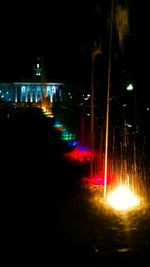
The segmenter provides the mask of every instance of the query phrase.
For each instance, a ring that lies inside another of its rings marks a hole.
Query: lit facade
[[[16,82],[14,83],[0,83],[0,100],[3,102],[11,102],[22,103],[20,102],[27,103],[38,102],[42,100],[42,94],[44,91],[45,97],[49,97],[50,103],[55,102],[59,99],[61,102],[61,89],[62,83],[46,83],[45,82],[44,87],[42,83],[34,82]]]
[[[34,78],[27,82],[23,81],[24,82],[4,83],[0,83],[0,102],[5,102],[26,103],[37,103],[41,101],[43,96],[47,98],[49,98],[50,103],[55,102],[57,102],[57,100],[61,101],[62,99],[61,89],[63,84],[61,83],[46,82],[45,80],[44,69],[42,66],[40,57],[39,59],[38,57],[36,65],[34,68]]]

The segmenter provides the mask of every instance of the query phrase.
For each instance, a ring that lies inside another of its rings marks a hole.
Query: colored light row
[[[73,161],[77,162],[81,164],[90,163],[93,158],[97,156],[96,151],[94,151],[90,148],[86,146],[80,145],[80,142],[76,140],[76,134],[69,132],[60,121],[56,120],[55,121],[53,126],[60,134],[60,139],[64,141],[67,141],[67,145],[70,147],[75,147],[69,152],[64,154],[64,155],[69,161]],[[104,184],[104,179],[102,174],[96,176],[85,178],[83,178],[83,182],[92,186],[103,186]],[[46,117],[48,117],[53,118],[54,116],[51,111],[47,111],[43,109],[43,112]],[[110,183],[110,179],[108,177],[107,181],[108,185]]]

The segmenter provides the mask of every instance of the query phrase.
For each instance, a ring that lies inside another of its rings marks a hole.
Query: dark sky
[[[28,77],[32,75],[32,68],[36,57],[42,55],[44,59],[46,74],[49,78],[68,79],[76,79],[81,78],[82,74],[86,77],[86,70],[88,74],[90,48],[94,39],[101,39],[104,49],[108,46],[105,43],[105,38],[107,35],[107,21],[109,10],[110,0],[82,0],[60,1],[26,1],[12,2],[1,5],[0,26],[1,41],[0,48],[0,68],[1,74],[0,80],[11,80]],[[147,7],[142,4],[138,6],[136,0],[129,1],[131,28],[130,44],[127,46],[132,48],[128,57],[134,57],[131,60],[131,68],[134,69],[134,59],[136,58],[135,68],[137,69],[138,75],[141,73],[143,82],[147,77],[146,64],[148,60],[148,36],[147,38],[148,17],[146,13]],[[125,0],[116,0],[116,2],[125,2]]]
[[[0,28],[1,36],[1,47],[0,52],[2,76],[6,76],[6,72],[9,76],[18,75],[14,72],[19,72],[19,77],[28,68],[27,73],[31,71],[32,66],[31,65],[36,57],[42,54],[48,71],[54,72],[55,75],[61,71],[67,70],[73,67],[73,62],[76,61],[80,53],[80,48],[81,44],[80,35],[85,22],[87,14],[84,14],[84,4],[79,4],[79,1],[70,1],[70,4],[64,1],[56,1],[35,1],[35,3],[31,1],[20,1],[19,4],[10,4],[2,7],[1,10]]]

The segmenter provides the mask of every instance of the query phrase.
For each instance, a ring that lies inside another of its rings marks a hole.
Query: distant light
[[[147,111],[149,111],[150,110],[149,107],[147,107]]]
[[[1,94],[1,89],[0,92]]]
[[[4,95],[0,96],[3,98],[4,98]]]
[[[133,126],[129,124],[125,124],[127,125],[127,127],[131,128]]]
[[[54,127],[59,128],[59,127],[63,127],[63,125],[58,122],[57,121],[54,125]]]
[[[77,141],[71,140],[73,141],[68,141],[67,145],[71,147],[76,146],[80,144],[79,141]]]
[[[8,94],[8,91],[5,93]]]
[[[39,68],[39,63],[37,63],[37,68]]]
[[[55,116],[52,114],[49,115],[51,119],[52,118]]]
[[[127,88],[128,91],[132,91],[133,89],[133,85],[131,84],[130,83],[127,87]]]
[[[125,107],[128,105],[126,104],[121,105],[124,107]]]
[[[62,140],[66,140],[67,141],[72,140],[76,140],[76,135],[74,134],[62,134],[61,139]]]

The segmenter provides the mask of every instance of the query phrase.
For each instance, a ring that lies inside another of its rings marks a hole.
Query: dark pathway
[[[1,120],[1,205],[1,223],[2,245],[6,261],[14,262],[20,266],[25,263],[29,265],[37,264],[43,266],[47,265],[54,266],[88,266],[111,266],[114,264],[117,266],[146,266],[142,263],[148,259],[150,248],[150,216],[149,212],[143,216],[142,221],[139,216],[133,218],[127,229],[120,219],[93,206],[90,202],[91,195],[80,187],[80,179],[84,173],[84,168],[68,162],[63,158],[63,153],[67,148],[65,144],[59,140],[58,136],[52,127],[52,121],[42,115],[39,110],[25,109],[27,110],[19,110],[10,113],[10,117],[4,116]]]

